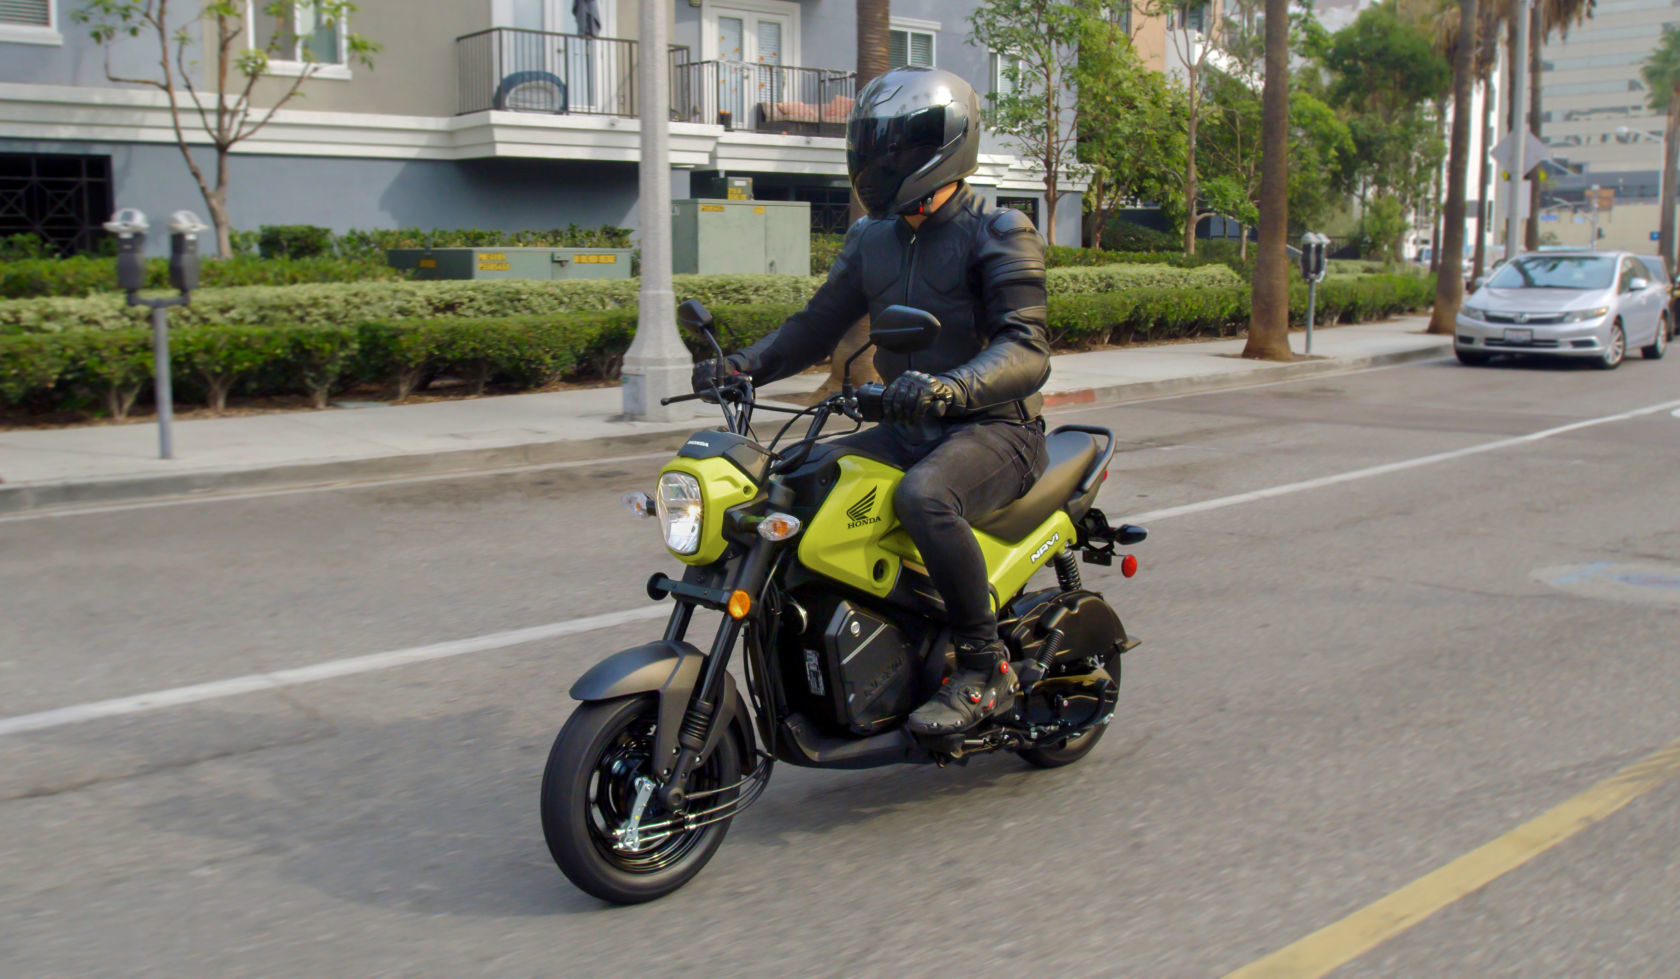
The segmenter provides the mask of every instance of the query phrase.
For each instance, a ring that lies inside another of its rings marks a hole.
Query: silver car
[[[1646,359],[1661,359],[1672,336],[1667,283],[1635,255],[1625,252],[1531,252],[1503,265],[1462,304],[1456,323],[1455,351],[1462,364],[1481,365],[1500,353],[1588,358],[1604,370],[1618,367],[1630,346],[1638,347]]]

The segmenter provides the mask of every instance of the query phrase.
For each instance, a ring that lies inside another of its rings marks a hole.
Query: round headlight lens
[[[699,551],[703,506],[699,483],[693,476],[683,473],[664,473],[659,479],[657,499],[657,511],[668,548],[679,554],[692,554]]]

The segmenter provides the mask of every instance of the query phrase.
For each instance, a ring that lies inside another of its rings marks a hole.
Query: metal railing
[[[456,38],[460,114],[490,110],[622,116],[635,117],[638,113],[635,81],[637,49],[636,41],[511,28],[495,28]],[[689,48],[672,44],[669,54],[675,80],[677,67],[688,62]]]
[[[672,94],[673,120],[722,125],[731,129],[762,133],[843,137],[855,95],[855,74],[847,71],[725,61],[706,61],[675,65],[673,72]]]

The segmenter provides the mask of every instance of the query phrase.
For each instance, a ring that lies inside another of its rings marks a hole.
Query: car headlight
[[[668,472],[660,476],[656,504],[667,547],[677,554],[693,554],[699,549],[704,506],[699,483],[695,477],[684,473]]]
[[[1460,311],[1466,318],[1482,322],[1486,322],[1486,311],[1480,308],[1468,305],[1463,305]]]
[[[1563,322],[1570,323],[1596,320],[1605,316],[1609,311],[1609,307],[1600,307],[1598,308],[1573,311],[1564,315]]]

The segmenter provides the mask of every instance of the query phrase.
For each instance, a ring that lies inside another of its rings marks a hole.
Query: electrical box
[[[804,202],[700,199],[673,202],[673,271],[678,274],[723,274],[738,273],[810,275],[810,203]]]
[[[415,271],[415,278],[423,280],[454,279],[488,280],[501,279],[571,280],[580,279],[627,279],[631,277],[631,249],[527,247],[487,247],[477,248],[394,249],[387,251],[387,261],[392,268]]]

